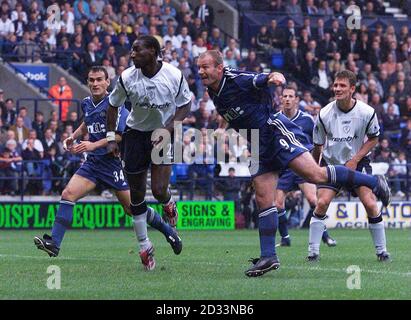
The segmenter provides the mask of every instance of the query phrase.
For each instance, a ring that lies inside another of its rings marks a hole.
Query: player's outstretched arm
[[[106,123],[107,133],[106,137],[107,143],[107,151],[113,155],[116,156],[118,155],[119,151],[118,145],[116,141],[115,128],[116,130],[116,121],[118,114],[118,108],[114,107],[110,104],[107,113],[107,118]]]

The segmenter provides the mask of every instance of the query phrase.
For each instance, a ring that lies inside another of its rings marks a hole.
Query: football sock
[[[301,227],[302,228],[309,228],[309,226],[315,207],[314,205],[313,207],[311,207],[306,216]]]
[[[135,233],[140,246],[140,250],[146,250],[150,246],[150,242],[147,233],[147,206],[145,201],[138,204],[131,203],[130,208],[131,206],[131,212],[133,216],[133,224]]]
[[[288,236],[288,222],[285,209],[279,209],[278,212],[278,227],[281,237],[284,238]]]
[[[153,209],[149,207],[148,206],[147,213],[147,223],[152,227],[163,233],[166,237],[174,232],[171,226],[164,222],[164,221],[160,215]]]
[[[54,223],[52,228],[52,232],[51,236],[57,247],[60,248],[61,243],[63,239],[67,228],[71,227],[72,223],[73,215],[73,210],[75,203],[64,199],[61,199],[58,211],[57,212]]]
[[[380,213],[378,217],[372,218],[368,217],[369,226],[369,230],[370,230],[374,245],[376,250],[376,254],[379,254],[385,251],[387,251],[386,246],[386,241],[385,230],[383,221],[381,213]]]
[[[319,255],[320,251],[320,246],[321,238],[324,232],[325,227],[325,223],[324,221],[326,217],[324,214],[324,217],[317,216],[315,212],[314,212],[310,222],[309,235],[309,244],[308,251],[309,249],[309,254],[315,254]]]
[[[365,186],[369,188],[374,191],[378,185],[378,181],[377,177],[370,175],[364,174],[347,168],[347,167],[340,165],[329,165],[325,168],[327,168],[328,179],[328,183],[341,185],[345,187],[360,186]]]
[[[276,207],[272,206],[263,210],[259,213],[259,231],[260,243],[261,257],[270,257],[276,255],[275,246],[275,238],[278,222],[278,213]]]

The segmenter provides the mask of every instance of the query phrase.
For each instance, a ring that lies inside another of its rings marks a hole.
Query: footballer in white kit
[[[153,256],[154,248],[147,235],[146,216],[152,209],[147,207],[145,200],[147,177],[147,171],[151,166],[151,186],[153,195],[163,206],[164,213],[163,217],[172,227],[176,227],[178,215],[175,203],[168,188],[171,173],[172,153],[172,143],[168,144],[169,148],[161,148],[160,155],[165,160],[160,163],[153,163],[151,155],[154,147],[159,145],[163,139],[158,133],[158,129],[167,129],[171,136],[174,128],[174,121],[183,121],[190,110],[191,102],[191,94],[186,81],[181,71],[173,66],[160,60],[161,50],[158,42],[154,36],[141,36],[133,43],[130,56],[133,61],[134,66],[124,70],[109,98],[110,106],[107,117],[107,139],[109,140],[108,151],[114,154],[118,153],[118,147],[111,137],[111,131],[115,126],[115,118],[116,108],[121,105],[127,100],[131,103],[131,109],[126,122],[126,128],[123,134],[122,149],[123,168],[130,186],[131,202],[131,210],[133,217],[134,227],[140,247],[140,257],[145,270],[152,270],[155,266],[155,261]],[[182,246],[180,238],[169,239],[178,249],[173,251],[179,255]],[[163,149],[167,151],[165,155],[161,153]]]
[[[336,100],[321,109],[314,128],[313,137],[314,148],[313,157],[318,162],[322,156],[322,166],[343,165],[353,170],[371,174],[372,170],[369,157],[370,152],[378,142],[378,137],[380,133],[380,128],[375,111],[372,107],[363,102],[353,98],[357,81],[356,76],[353,72],[347,70],[337,73],[334,81],[333,88]],[[384,225],[381,212],[377,205],[377,199],[369,188],[357,186],[353,181],[354,171],[349,173],[348,180],[352,181],[350,190],[354,195],[359,197],[367,212],[369,226],[378,261],[390,261],[390,256],[386,248],[386,241]],[[318,202],[311,220],[307,261],[319,261],[320,242],[325,226],[324,221],[329,204],[343,186],[336,184],[319,184],[317,188]],[[331,174],[337,175],[335,170],[331,168]]]

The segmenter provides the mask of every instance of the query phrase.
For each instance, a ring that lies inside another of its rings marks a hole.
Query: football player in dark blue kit
[[[84,120],[71,136],[64,141],[64,149],[76,154],[87,152],[87,159],[72,177],[62,193],[60,204],[53,226],[51,236],[46,234],[42,237],[36,236],[34,242],[38,249],[43,250],[52,257],[56,257],[59,253],[60,248],[66,229],[70,227],[73,219],[73,209],[76,202],[85,196],[96,187],[97,182],[115,190],[116,196],[127,214],[131,215],[130,206],[130,195],[129,186],[124,177],[120,159],[107,153],[106,124],[106,113],[109,105],[107,89],[109,85],[108,73],[104,67],[96,66],[91,68],[88,74],[88,85],[92,94],[81,102],[81,106],[84,116]],[[146,220],[149,224],[163,233],[177,255],[181,250],[179,242],[174,239],[177,235],[173,228],[166,224],[154,210],[150,210]],[[123,105],[118,111],[116,134],[116,141],[121,142],[121,134],[125,128],[128,111]],[[90,140],[74,144],[75,140],[87,133]]]
[[[269,271],[279,268],[280,264],[275,251],[275,237],[278,221],[278,212],[274,205],[275,191],[279,172],[287,166],[307,181],[316,184],[328,182],[338,183],[344,185],[359,185],[369,187],[386,206],[389,204],[391,195],[388,185],[384,177],[367,175],[359,173],[342,166],[334,166],[320,167],[314,160],[308,149],[304,144],[308,145],[307,139],[299,127],[282,114],[278,113],[270,116],[271,106],[271,96],[268,89],[268,85],[285,85],[285,78],[281,73],[259,74],[224,68],[222,55],[219,51],[209,50],[200,55],[197,62],[202,83],[206,86],[219,114],[223,117],[230,127],[236,130],[243,129],[259,129],[259,158],[253,160],[258,163],[258,169],[251,167],[256,200],[259,211],[259,219],[260,257],[251,260],[252,264],[245,274],[251,277],[260,276]],[[246,135],[252,146],[251,135]]]
[[[299,189],[302,191],[310,206],[310,210],[307,215],[312,217],[312,213],[317,204],[316,187],[315,185],[307,182],[296,174],[290,169],[286,169],[280,173],[280,177],[278,183],[275,198],[275,203],[278,210],[278,227],[281,238],[281,246],[291,246],[291,239],[288,232],[287,221],[285,206],[285,200],[288,192]],[[283,114],[299,127],[305,135],[310,145],[308,146],[310,150],[313,148],[312,138],[314,126],[314,121],[310,114],[300,111],[298,108],[296,92],[293,87],[285,87],[282,92],[281,100],[282,108],[281,114]],[[322,236],[323,242],[330,246],[336,246],[336,241],[330,237],[327,230],[325,230]]]

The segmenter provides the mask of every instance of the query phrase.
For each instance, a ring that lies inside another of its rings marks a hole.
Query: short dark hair
[[[138,40],[144,42],[144,45],[149,48],[153,48],[154,49],[157,56],[161,56],[161,49],[160,45],[158,41],[154,36],[146,35],[141,35],[143,36],[139,36],[136,40]]]
[[[350,86],[356,86],[357,80],[356,74],[349,70],[342,70],[344,71],[337,72],[336,76],[335,74],[335,79],[348,79]]]
[[[107,80],[109,76],[108,77],[108,73],[105,67],[101,66],[92,66],[89,70],[88,74],[98,72],[103,72],[105,76],[105,80]]]
[[[288,85],[287,85],[284,87],[283,88],[282,92],[284,92],[284,90],[293,90],[296,97],[297,95],[297,91],[294,86]]]

